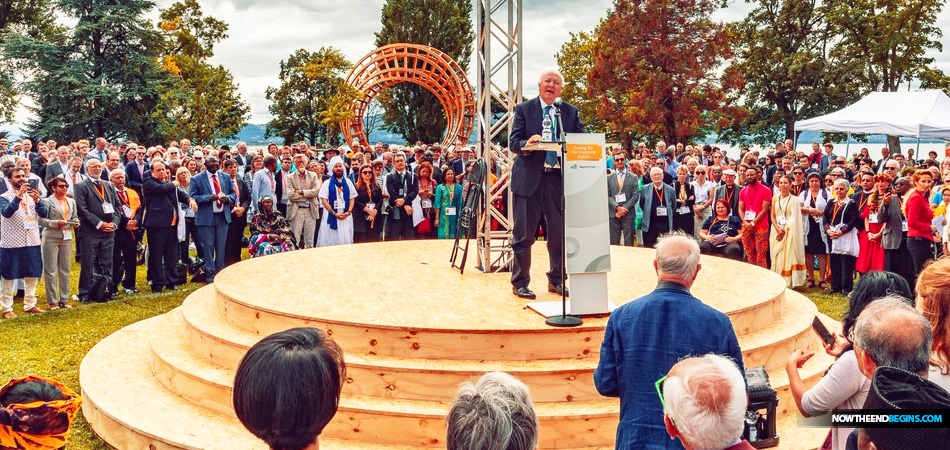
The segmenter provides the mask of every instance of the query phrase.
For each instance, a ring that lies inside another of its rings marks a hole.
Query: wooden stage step
[[[442,261],[449,252],[451,242],[419,241],[316,249],[246,260],[219,273],[214,284],[195,291],[176,310],[122,329],[96,345],[82,362],[80,381],[85,399],[84,413],[95,431],[119,450],[209,449],[252,450],[266,447],[247,433],[234,418],[230,401],[234,370],[246,350],[266,334],[298,325],[324,328],[343,348],[348,370],[338,414],[321,436],[321,448],[333,450],[398,450],[444,448],[445,415],[459,384],[488,371],[508,371],[530,387],[540,422],[540,449],[612,449],[619,411],[618,399],[600,397],[592,382],[607,318],[585,318],[584,326],[573,329],[550,328],[518,298],[511,296],[507,274],[484,274],[471,269],[463,276]],[[784,362],[794,347],[820,351],[800,372],[808,385],[814,384],[831,362],[809,326],[818,310],[805,296],[785,289],[781,277],[751,265],[703,256],[703,270],[692,292],[706,303],[727,313],[737,330],[747,367],[765,365],[779,397],[781,449],[816,448],[827,431],[795,428],[796,409],[789,396]],[[619,305],[653,290],[652,250],[620,248],[613,250],[609,295]],[[410,283],[380,282],[369,286],[338,282],[353,273],[368,273],[382,264],[395,265],[450,289],[452,296],[419,296]],[[544,280],[543,268],[535,268],[532,278]],[[726,274],[736,282],[723,287],[722,274]],[[536,260],[543,260],[544,248],[536,248]],[[280,267],[296,267],[297,271],[272,271]],[[539,293],[542,299],[556,300],[553,294]],[[824,317],[832,330],[838,325]]]

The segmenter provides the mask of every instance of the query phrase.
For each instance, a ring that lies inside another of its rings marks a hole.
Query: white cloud
[[[271,119],[264,93],[267,86],[278,86],[279,62],[301,47],[313,51],[325,46],[332,46],[339,50],[353,63],[374,49],[375,34],[380,28],[381,9],[386,0],[283,0],[278,2],[258,0],[201,0],[203,13],[229,23],[229,38],[217,44],[212,62],[222,65],[230,70],[239,86],[240,95],[252,105],[252,123],[263,123]],[[523,94],[527,98],[537,95],[536,78],[544,70],[556,67],[554,55],[573,32],[592,30],[613,4],[613,0],[523,0]],[[717,11],[713,17],[725,21],[740,20],[753,6],[742,0],[731,0],[728,7]],[[950,72],[950,59],[941,52],[932,52],[941,69]],[[950,28],[950,11],[946,10],[940,14],[938,25],[945,29]],[[22,109],[18,115],[18,123],[25,123],[29,114]],[[159,8],[170,6],[175,0],[157,0]],[[475,65],[473,57],[468,76],[474,80]],[[940,40],[950,48],[947,36]],[[155,10],[149,17],[157,19],[158,14]]]

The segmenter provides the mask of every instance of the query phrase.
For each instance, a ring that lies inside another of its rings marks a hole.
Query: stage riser
[[[403,445],[427,448],[445,448],[446,423],[444,417],[435,418],[385,417],[371,414],[351,413],[340,411],[326,428],[323,435],[327,437],[372,443],[377,442],[387,442],[397,445]],[[581,447],[599,447],[614,448],[618,416],[587,418],[560,418],[552,420],[539,419],[539,447],[546,449],[563,449]]]
[[[97,407],[83,391],[83,399],[82,412],[86,421],[94,427],[96,434],[114,448],[124,450],[199,450],[195,447],[184,445],[175,445],[161,439],[157,439],[132,429],[116,421]]]
[[[564,331],[555,329],[532,331],[507,332],[503,330],[481,333],[467,333],[463,332],[367,327],[357,323],[348,324],[324,322],[316,319],[307,319],[258,310],[228,299],[223,299],[219,296],[220,313],[229,323],[262,336],[291,328],[306,326],[322,328],[343,348],[348,352],[399,357],[470,360],[558,360],[568,358],[597,358],[604,333],[603,327],[585,328]]]

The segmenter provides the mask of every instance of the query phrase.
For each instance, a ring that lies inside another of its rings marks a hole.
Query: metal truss
[[[510,133],[515,106],[522,101],[522,0],[476,0],[477,16],[477,34],[476,49],[477,141],[476,150],[478,157],[485,159],[490,173],[496,175],[486,177],[487,186],[477,232],[479,270],[486,272],[509,271],[512,258],[511,244],[513,221],[510,206],[510,170],[513,164],[514,155],[508,151],[507,146],[497,146],[493,141]],[[492,114],[493,101],[497,112]],[[497,229],[491,230],[494,222]]]

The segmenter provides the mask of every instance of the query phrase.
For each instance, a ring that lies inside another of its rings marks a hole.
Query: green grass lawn
[[[190,283],[175,291],[153,294],[146,283],[144,266],[139,266],[137,277],[137,287],[141,293],[121,296],[115,301],[103,304],[77,305],[72,309],[51,311],[40,315],[22,314],[22,300],[16,299],[14,311],[19,315],[16,319],[0,321],[0,366],[0,383],[6,383],[9,379],[30,374],[58,379],[79,393],[79,364],[86,353],[99,341],[115,331],[135,322],[164,313],[180,305],[185,297],[202,285]],[[97,450],[111,448],[93,433],[80,413],[74,423],[68,446],[71,450]],[[801,291],[815,303],[821,312],[838,320],[847,309],[847,300],[841,295],[825,295],[818,287]],[[71,272],[72,292],[77,290],[79,271],[78,264],[74,264]],[[38,305],[43,308],[47,307],[42,280],[37,289]]]

